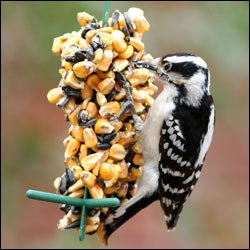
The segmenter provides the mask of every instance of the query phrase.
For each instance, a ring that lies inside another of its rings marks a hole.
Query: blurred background
[[[80,1],[36,2],[16,1],[1,1],[1,78],[2,82],[1,89],[1,179],[1,248],[39,248],[43,249],[54,248],[183,248],[249,248],[249,130],[249,23],[249,3],[245,1],[168,1],[164,2],[152,1],[112,1],[110,15],[116,8],[125,13],[130,7],[138,7],[144,10],[145,15],[151,26],[150,31],[144,34],[143,40],[147,52],[156,57],[175,52],[190,52],[201,56],[208,63],[211,73],[211,91],[214,97],[216,106],[216,127],[213,141],[205,162],[201,177],[194,191],[185,206],[175,232],[167,233],[162,211],[158,202],[151,205],[140,212],[111,236],[108,247],[103,247],[99,241],[97,235],[87,236],[83,242],[78,241],[78,234],[75,230],[57,231],[57,222],[63,215],[57,205],[28,199],[25,195],[26,190],[33,189],[54,193],[53,180],[64,172],[64,148],[62,142],[67,135],[68,126],[61,110],[47,101],[47,92],[58,85],[59,79],[60,58],[51,53],[53,38],[80,28],[76,18],[77,12],[86,11],[101,21],[104,2]]]

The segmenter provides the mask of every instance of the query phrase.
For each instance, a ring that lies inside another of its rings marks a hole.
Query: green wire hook
[[[102,27],[106,27],[108,18],[109,17],[110,7],[110,2],[112,1],[105,1],[103,12],[102,23]]]

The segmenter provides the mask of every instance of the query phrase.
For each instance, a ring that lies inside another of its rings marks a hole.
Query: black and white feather
[[[212,140],[215,118],[215,111],[212,97],[210,93],[210,74],[207,65],[203,59],[194,55],[186,53],[179,53],[175,54],[170,54],[157,59],[150,63],[141,62],[136,65],[145,67],[155,72],[155,76],[163,85],[163,90],[150,109],[140,135],[140,141],[143,146],[143,155],[144,159],[143,174],[138,183],[138,190],[135,196],[108,217],[105,224],[107,232],[107,238],[120,226],[135,214],[154,201],[159,199],[164,213],[167,226],[169,230],[173,230],[175,227],[184,204],[191,193],[200,175],[204,160]]]

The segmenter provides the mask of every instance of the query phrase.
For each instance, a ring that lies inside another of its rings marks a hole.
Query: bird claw
[[[137,133],[140,134],[143,128],[144,124],[143,120],[136,114],[133,114],[134,123],[134,127]]]

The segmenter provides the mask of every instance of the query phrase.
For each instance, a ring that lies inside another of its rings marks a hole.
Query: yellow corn
[[[81,179],[80,179],[76,181],[73,185],[68,188],[68,192],[71,193],[76,191],[82,188],[83,188],[84,184],[82,183]]]
[[[70,167],[78,166],[80,165],[80,161],[79,161],[78,157],[74,156],[69,158],[64,159],[64,163],[67,167],[72,168]]]
[[[119,53],[119,57],[122,59],[127,59],[131,57],[133,55],[134,51],[134,47],[132,45],[128,45],[127,47],[123,52]]]
[[[95,71],[96,67],[96,66],[93,62],[87,61],[83,61],[79,62],[75,64],[74,63],[73,70],[74,72],[77,77],[81,78],[85,78]]]
[[[96,65],[97,69],[101,70],[102,71],[106,71],[108,70],[111,63],[112,63],[113,55],[112,51],[110,50],[105,50],[103,53],[103,54],[102,58],[98,61],[97,60]]]
[[[94,126],[94,129],[95,133],[100,134],[110,134],[114,129],[114,128],[108,120],[104,118],[99,118],[101,119],[98,119]]]
[[[63,59],[61,66],[61,68],[68,70],[72,70],[72,63],[68,62],[67,62],[64,60]]]
[[[75,89],[79,89],[83,87],[84,87],[84,82],[81,83],[75,76],[73,70],[72,72],[71,70],[67,72],[65,80],[65,84]]]
[[[87,188],[93,187],[96,182],[96,176],[90,172],[88,171],[82,171],[80,176],[81,180],[85,186],[89,187]]]
[[[106,103],[102,106],[101,107],[99,111],[99,114],[103,117],[109,117],[113,116],[119,112],[120,110],[120,106],[118,102],[116,101],[111,101],[113,102],[108,102]]]
[[[93,216],[87,216],[86,219],[86,225],[94,225],[99,224],[100,220],[100,211],[99,211]]]
[[[86,147],[90,148],[96,146],[98,142],[98,140],[94,131],[92,128],[85,128],[83,132],[84,139]]]
[[[101,82],[101,78],[96,74],[92,74],[87,78],[86,83],[87,85],[93,89],[97,89],[97,85],[98,87],[99,82]]]
[[[96,153],[89,155],[82,159],[81,161],[81,165],[85,170],[89,171],[93,169],[94,167],[100,163],[101,163],[101,160],[103,156],[103,153]]]
[[[145,17],[141,15],[138,16],[133,20],[136,26],[136,27],[135,31],[141,33],[147,32],[149,30],[150,26]]]
[[[54,38],[54,39],[52,47],[52,52],[56,55],[60,55],[62,51],[61,48],[62,41],[61,41],[60,37],[58,37]]]
[[[115,78],[115,74],[114,71],[111,70],[107,72],[104,72],[100,70],[97,70],[96,72],[100,78],[104,79],[109,78],[113,78],[114,79]]]
[[[110,93],[113,89],[115,85],[115,80],[112,78],[107,78],[103,80],[98,84],[98,88],[101,93],[105,95]]]
[[[103,50],[100,48],[99,48],[95,51],[94,56],[93,62],[96,63],[102,59],[103,55]]]
[[[80,89],[82,99],[85,100],[93,97],[93,90],[88,84],[84,84],[84,87]]]
[[[143,159],[142,154],[135,154],[133,158],[133,163],[136,165],[142,166],[144,164],[144,160]]]
[[[82,49],[89,47],[89,43],[85,40],[87,39],[80,38],[79,43],[79,48]]]
[[[96,117],[97,117],[98,113],[98,110],[96,104],[93,102],[88,102],[86,109],[86,112],[87,110],[89,114],[88,118],[90,119]]]
[[[85,144],[81,144],[80,149],[79,160],[81,161],[85,156],[86,158],[87,154],[88,149]]]
[[[104,198],[104,193],[101,187],[100,187],[96,182],[93,186],[88,188],[90,194],[92,198],[96,198],[96,199],[100,198]]]
[[[110,156],[116,160],[123,160],[125,157],[127,152],[126,151],[123,145],[119,144],[115,144],[111,146],[110,151]]]
[[[132,7],[128,9],[128,13],[130,17],[132,20],[133,21],[136,17],[141,16],[145,15],[144,14],[144,11],[141,9],[134,7]]]
[[[71,222],[78,220],[81,216],[81,214],[73,214],[71,210],[66,214],[67,218],[68,218],[72,221]]]
[[[80,177],[80,175],[83,169],[78,165],[73,165],[71,166],[70,167],[71,171],[73,172],[74,176],[76,179],[77,181]]]
[[[96,95],[96,97],[98,105],[102,106],[103,105],[107,102],[107,100],[104,94],[103,94],[99,92],[97,92]]]
[[[84,189],[80,189],[78,190],[73,192],[68,195],[70,197],[75,198],[79,198],[83,197],[84,191]]]
[[[83,134],[83,128],[76,125],[76,126],[72,124],[69,129],[68,133],[74,138],[79,141],[82,142],[84,141]]]
[[[138,142],[131,147],[131,148],[134,152],[138,154],[142,154],[143,150],[142,145]]]
[[[53,185],[57,193],[59,193],[59,187],[61,183],[61,177],[57,177],[54,181]]]
[[[108,195],[116,193],[119,189],[121,185],[121,182],[117,181],[114,185],[107,187],[104,188],[104,193]]]
[[[113,38],[113,46],[115,50],[117,53],[121,53],[125,51],[127,47],[127,44],[124,39],[124,33],[118,30],[114,30],[111,34]]]
[[[115,64],[115,68],[116,70],[121,72],[122,71],[129,65],[129,63],[127,59],[116,58],[118,59],[115,59],[114,64]]]
[[[76,154],[78,151],[80,146],[80,142],[72,137],[71,137],[67,145],[64,156],[66,158],[72,157],[72,156],[76,155]]]
[[[86,12],[79,12],[77,15],[77,19],[79,23],[82,27],[85,27],[88,21],[89,21],[93,20],[93,16],[90,15]]]
[[[69,121],[74,125],[78,125],[78,114],[82,107],[80,106],[82,105],[78,105],[73,111],[74,112],[71,112],[68,116]]]
[[[99,225],[100,224],[96,224],[94,225],[86,225],[85,229],[85,233],[88,233],[86,234],[94,232],[98,229]]]
[[[47,98],[49,102],[53,104],[58,102],[64,95],[61,89],[62,88],[56,87],[58,88],[54,88],[49,91],[47,95]]]
[[[108,180],[112,179],[115,173],[114,174],[115,170],[113,164],[109,163],[107,163],[103,162],[100,166],[99,173],[100,177],[104,180]]]
[[[120,198],[125,198],[127,194],[128,188],[128,183],[122,183],[121,186],[117,192],[117,196]]]
[[[129,44],[133,46],[135,50],[139,51],[143,51],[144,49],[144,45],[140,40],[133,37],[130,37]]]

